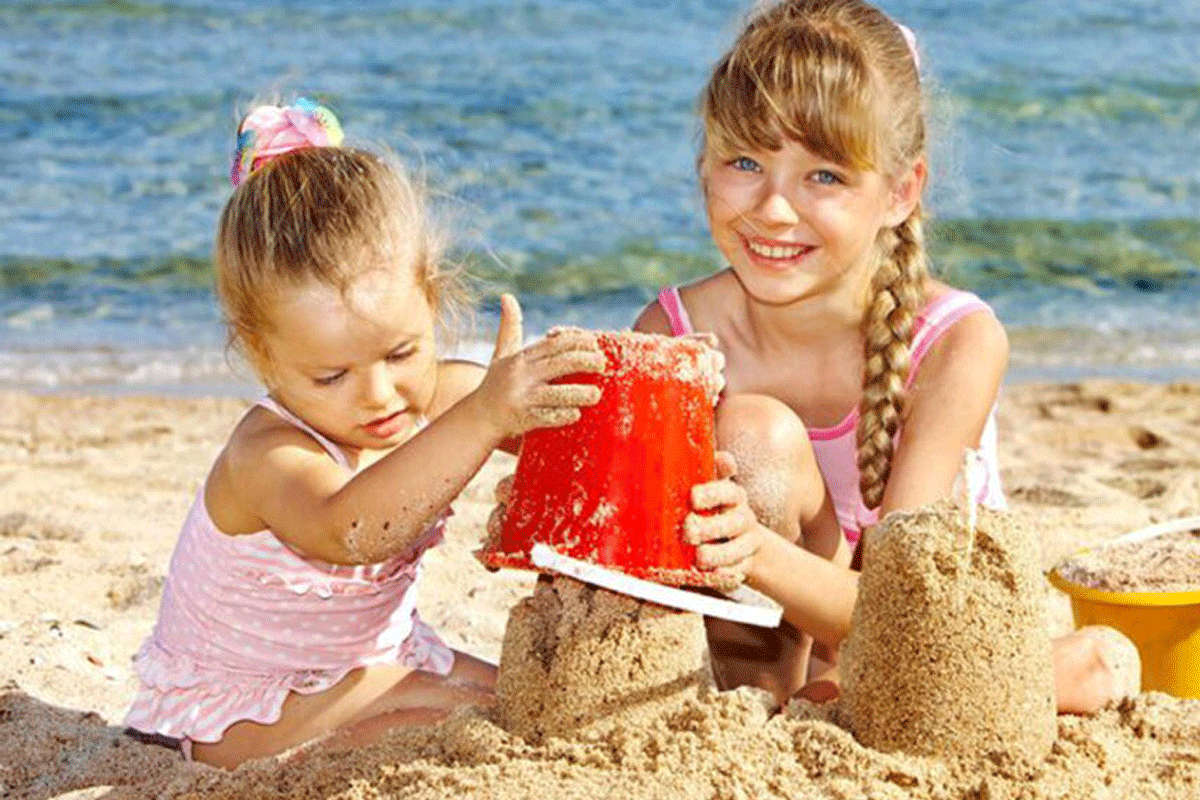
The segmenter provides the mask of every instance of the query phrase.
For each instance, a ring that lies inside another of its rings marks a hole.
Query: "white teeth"
[[[794,258],[806,252],[809,248],[805,246],[792,246],[764,245],[753,241],[747,240],[747,244],[752,252],[758,255],[774,259],[783,259]]]

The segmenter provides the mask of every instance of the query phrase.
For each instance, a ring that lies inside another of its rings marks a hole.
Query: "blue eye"
[[[747,156],[739,156],[729,161],[728,165],[739,171],[755,172],[761,169],[760,165],[753,159]]]
[[[831,171],[822,169],[816,171],[813,175],[813,180],[818,183],[825,185],[834,185],[843,182],[840,176]]]

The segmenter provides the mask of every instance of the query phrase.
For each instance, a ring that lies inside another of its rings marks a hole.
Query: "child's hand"
[[[501,296],[501,319],[492,361],[480,385],[473,393],[482,414],[494,425],[498,440],[514,437],[536,428],[565,426],[579,420],[581,407],[593,405],[599,400],[600,387],[584,384],[551,384],[554,379],[580,372],[602,372],[607,364],[594,334],[580,330],[554,330],[540,341],[523,349],[522,319],[520,306],[512,295]]]
[[[745,489],[733,480],[736,475],[736,463],[730,454],[724,451],[716,453],[717,480],[694,486],[691,491],[692,511],[684,521],[684,541],[697,547],[696,561],[699,567],[719,571],[743,581],[750,572],[755,556],[761,548],[764,529],[749,506]]]

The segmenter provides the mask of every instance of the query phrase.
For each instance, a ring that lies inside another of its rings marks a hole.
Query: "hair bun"
[[[337,146],[342,143],[344,136],[340,123],[332,111],[306,98],[299,98],[290,106],[261,105],[255,108],[243,120],[238,130],[237,144],[230,175],[232,184],[236,187],[255,170],[271,159],[292,151],[308,147]]]

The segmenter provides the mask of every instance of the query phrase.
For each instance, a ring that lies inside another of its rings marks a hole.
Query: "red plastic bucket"
[[[597,334],[609,364],[603,373],[572,375],[562,382],[595,384],[602,388],[599,404],[583,409],[579,422],[562,428],[534,430],[525,436],[515,473],[511,500],[500,532],[477,555],[487,566],[535,569],[528,554],[533,544],[541,542],[568,556],[638,577],[674,585],[715,585],[711,573],[695,568],[695,548],[682,542],[682,525],[690,509],[690,488],[714,478],[714,420],[712,396],[717,379],[713,356],[703,344],[692,340],[629,332]]]

